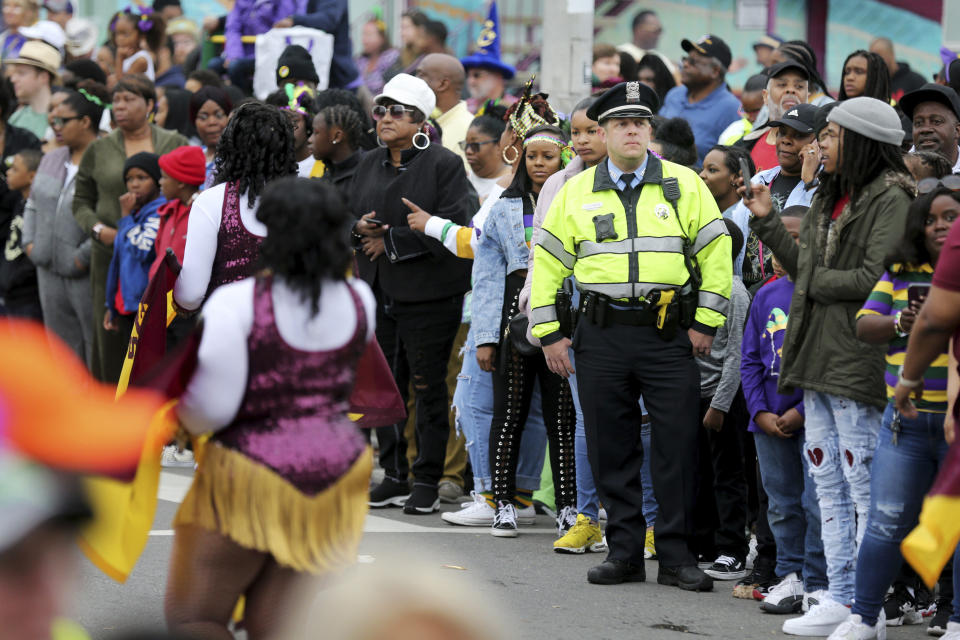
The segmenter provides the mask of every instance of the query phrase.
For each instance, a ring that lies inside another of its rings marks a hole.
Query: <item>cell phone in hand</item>
[[[913,283],[908,286],[907,292],[908,302],[912,307],[915,303],[919,305],[923,303],[929,292],[931,285],[930,283]]]
[[[374,218],[364,218],[365,222],[373,226],[377,227],[381,227],[385,225],[385,223],[384,222]]]
[[[752,199],[752,187],[751,182],[752,176],[746,159],[742,158],[739,159],[740,173],[743,179],[745,188],[744,199],[748,201]]]

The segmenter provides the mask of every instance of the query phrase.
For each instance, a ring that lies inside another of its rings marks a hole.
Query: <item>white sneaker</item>
[[[173,444],[164,447],[161,459],[161,466],[167,468],[193,468],[196,464],[193,452],[186,449],[179,451],[177,446]]]
[[[851,614],[843,623],[838,626],[828,638],[828,640],[886,640],[886,629],[884,612],[881,608],[877,623],[873,627],[869,626],[863,622],[861,616],[857,614]]]
[[[850,617],[851,613],[849,608],[828,597],[819,603],[810,607],[809,611],[802,616],[785,621],[782,629],[784,633],[790,635],[827,637],[832,633],[844,622]]]
[[[800,612],[804,599],[804,590],[803,583],[796,572],[792,572],[781,579],[782,580],[769,590],[760,605],[761,609],[769,613],[780,614],[790,614]]]
[[[491,527],[491,534],[496,537],[517,537],[518,533],[517,511],[514,505],[509,502],[500,501],[498,505],[493,523]]]
[[[812,607],[829,598],[829,591],[825,589],[820,589],[812,592],[804,593],[802,610],[805,614]]]
[[[563,537],[577,522],[577,513],[576,509],[570,506],[563,507],[558,515],[556,520],[558,532],[558,537]]]
[[[535,507],[532,504],[526,507],[517,509],[517,520],[519,525],[528,526],[535,525],[537,516]]]
[[[941,640],[960,640],[960,623],[950,621],[947,625],[946,630],[946,634],[941,636]]]
[[[444,512],[441,516],[442,520],[451,524],[463,526],[487,527],[492,525],[494,520],[495,511],[487,502],[483,495],[475,492],[471,492],[473,502],[465,502],[461,504],[461,510],[454,512]]]

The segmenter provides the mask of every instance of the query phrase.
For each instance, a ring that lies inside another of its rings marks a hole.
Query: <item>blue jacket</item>
[[[129,311],[136,311],[149,279],[149,269],[155,257],[155,242],[160,222],[159,208],[166,203],[166,199],[161,196],[128,215],[121,217],[118,222],[116,239],[107,277],[106,294],[106,306],[114,315],[118,312],[114,304],[118,286],[122,293],[124,307]]]
[[[780,278],[760,288],[753,301],[748,314],[742,339],[741,382],[750,417],[749,431],[760,432],[753,419],[759,412],[769,412],[782,416],[788,409],[795,408],[803,415],[803,389],[795,388],[791,394],[780,394],[777,387],[780,374],[783,345],[795,283],[786,278]]]
[[[329,76],[329,88],[351,88],[360,83],[360,78],[352,57],[352,45],[350,37],[350,26],[348,12],[348,0],[307,0],[305,13],[292,16],[295,26],[302,26],[321,30],[334,36],[334,47]]]
[[[740,101],[723,85],[718,86],[712,93],[698,102],[690,103],[688,99],[688,90],[686,86],[680,85],[669,90],[664,99],[659,115],[666,118],[682,117],[688,121],[694,134],[698,157],[698,163],[702,164],[704,158],[711,147],[717,144],[719,137],[730,124],[740,119]]]
[[[475,254],[473,269],[473,295],[471,304],[472,328],[475,346],[499,343],[502,312],[506,276],[514,271],[527,269],[530,250],[527,245],[523,217],[523,202],[521,198],[501,198],[493,206],[482,230]]]

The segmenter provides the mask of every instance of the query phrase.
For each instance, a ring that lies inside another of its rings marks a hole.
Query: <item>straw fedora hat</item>
[[[5,61],[8,64],[20,64],[33,66],[46,71],[57,78],[62,59],[58,50],[52,45],[46,42],[37,40],[32,40],[23,44],[18,57]]]

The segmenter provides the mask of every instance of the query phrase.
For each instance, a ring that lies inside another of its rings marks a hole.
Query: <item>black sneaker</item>
[[[766,594],[778,581],[775,571],[775,562],[759,557],[755,560],[753,570],[735,585],[733,591],[733,597],[744,599],[753,599],[762,600]]]
[[[893,591],[886,596],[883,607],[886,618],[886,626],[916,625],[922,623],[922,617],[917,608],[916,599],[912,590],[905,585],[898,583],[893,586]]]
[[[411,493],[404,505],[404,514],[411,515],[427,515],[439,510],[440,502],[437,487],[415,484]]]
[[[936,605],[936,610],[926,631],[927,634],[933,636],[942,636],[946,634],[949,619],[953,612],[953,607],[950,599],[938,598]]]
[[[491,534],[496,537],[517,537],[518,533],[517,511],[515,507],[512,503],[499,500],[491,529]]]
[[[368,502],[369,507],[380,508],[394,506],[402,507],[410,495],[410,489],[406,482],[399,482],[386,476],[382,482],[371,490]]]
[[[707,575],[718,580],[738,580],[745,577],[747,572],[745,565],[743,561],[732,556],[721,554],[710,567],[704,570]]]

